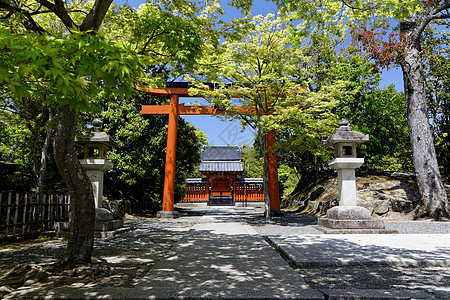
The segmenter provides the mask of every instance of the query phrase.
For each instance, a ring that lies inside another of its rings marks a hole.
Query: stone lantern
[[[363,143],[369,140],[369,135],[351,130],[347,120],[342,119],[338,123],[339,127],[336,132],[323,142],[326,146],[333,146],[335,158],[329,162],[329,166],[337,171],[338,176],[339,205],[328,210],[326,218],[319,218],[318,223],[318,229],[326,233],[395,233],[395,231],[390,231],[386,230],[383,220],[372,220],[370,211],[363,207],[357,206],[356,187],[355,169],[361,166],[364,162],[364,158],[356,158],[356,145]]]
[[[335,159],[328,163],[330,167],[337,170],[338,176],[339,200],[339,206],[357,206],[356,193],[355,169],[361,166],[364,162],[364,158],[356,158],[356,145],[363,143],[369,140],[369,134],[365,135],[359,132],[351,130],[347,120],[341,119],[338,124],[340,126],[335,133],[331,135],[328,139],[324,141],[324,145],[331,146],[334,148]]]
[[[101,120],[95,119],[92,124],[93,126],[93,135],[89,136],[78,137],[74,138],[76,142],[83,145],[84,149],[84,154],[83,159],[78,160],[85,169],[88,176],[92,184],[94,194],[95,206],[97,208],[102,208],[103,192],[103,184],[104,172],[111,169],[114,165],[107,158],[107,152],[108,148],[116,147],[116,142],[106,133],[101,129],[103,124]]]

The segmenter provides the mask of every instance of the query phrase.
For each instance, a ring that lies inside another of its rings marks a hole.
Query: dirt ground
[[[173,220],[159,220],[155,218],[135,218],[128,216],[126,224],[131,230],[114,237],[105,239],[97,239],[95,243],[92,264],[69,270],[62,270],[55,267],[56,262],[63,254],[67,241],[54,238],[44,238],[1,246],[0,251],[0,296],[2,297],[13,291],[22,287],[27,288],[37,287],[50,290],[52,287],[73,286],[79,287],[84,286],[94,287],[99,286],[132,287],[161,259],[184,234],[202,215],[191,214],[186,217]]]

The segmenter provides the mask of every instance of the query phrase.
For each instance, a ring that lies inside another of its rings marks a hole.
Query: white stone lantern
[[[97,208],[101,208],[103,199],[103,190],[104,172],[111,169],[113,167],[113,163],[107,160],[107,152],[108,148],[116,147],[116,142],[106,133],[101,129],[103,124],[101,120],[95,119],[92,124],[93,126],[93,135],[89,136],[76,137],[74,141],[84,146],[84,158],[79,160],[81,164],[85,169],[88,176],[92,184],[94,194],[95,206]]]
[[[341,119],[338,124],[340,126],[335,133],[331,135],[328,139],[324,141],[325,145],[334,147],[335,159],[328,163],[330,167],[337,170],[338,174],[339,204],[341,206],[357,206],[356,191],[355,169],[361,166],[364,162],[364,158],[356,158],[356,145],[363,143],[369,140],[369,135],[354,131],[351,130],[347,120]]]
[[[328,210],[326,218],[319,218],[317,228],[326,233],[395,233],[395,231],[385,229],[384,221],[380,220],[375,220],[371,219],[371,214],[369,210],[363,207],[357,206],[355,169],[361,166],[364,162],[364,158],[357,158],[356,145],[363,143],[369,140],[369,135],[350,130],[347,120],[342,119],[338,122],[339,127],[336,132],[323,142],[326,145],[334,147],[335,158],[328,163],[330,167],[337,170],[338,176],[339,205]]]

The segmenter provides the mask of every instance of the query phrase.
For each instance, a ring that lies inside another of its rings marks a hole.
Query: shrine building
[[[207,178],[191,178],[187,179],[187,183],[185,197],[179,202],[206,202],[210,205],[245,205],[249,203],[264,202],[263,182],[262,178],[242,178],[242,174],[244,170],[240,147],[234,146],[204,146],[201,152],[201,161],[199,171]]]

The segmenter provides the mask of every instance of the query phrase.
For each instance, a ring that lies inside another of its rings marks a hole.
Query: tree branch
[[[3,8],[10,12],[3,18],[0,18],[1,19],[6,19],[10,17],[13,13],[18,13],[24,15],[27,19],[27,20],[24,24],[25,27],[30,30],[40,33],[44,33],[46,32],[32,17],[30,13],[26,11],[2,1],[0,1],[0,8]]]
[[[450,19],[450,14],[440,14],[439,16],[439,13],[450,8],[450,3],[447,1],[445,1],[445,4],[431,11],[429,15],[423,20],[417,30],[417,32],[419,35],[424,31],[426,27],[431,21],[441,19]]]
[[[433,10],[432,9],[431,15],[435,16],[439,13],[445,10],[448,10],[450,8],[450,4],[447,0],[442,6],[438,7]]]
[[[0,17],[0,20],[5,20],[9,18],[14,13],[10,11],[11,12],[6,13],[8,14],[3,17]]]
[[[108,10],[113,1],[114,0],[96,0],[91,10],[80,26],[80,30],[85,31],[92,30],[96,31],[99,29]],[[58,1],[62,1],[60,0],[55,0]]]
[[[255,126],[251,123],[252,122],[248,120],[247,116],[243,115],[241,115],[238,117],[242,120],[249,126],[253,129],[256,130]]]
[[[156,34],[156,30],[169,18],[167,17],[165,17],[154,29],[151,34],[140,53],[141,54],[145,53],[147,47],[151,41],[151,40],[157,36],[161,35],[163,33]]]
[[[375,9],[373,8],[366,8],[356,7],[349,4],[346,0],[342,0],[343,5],[347,6],[347,7],[352,9],[355,10],[360,10],[367,11]]]
[[[149,52],[159,56],[168,57],[172,57],[171,55],[167,54],[160,53],[153,50],[149,50]]]
[[[10,127],[10,125],[6,122],[2,120],[0,120],[0,123],[2,123],[6,125],[8,127]]]
[[[69,15],[66,9],[62,0],[55,0],[55,4],[52,3],[46,0],[35,0],[39,3],[47,8],[58,16],[58,17],[69,30],[74,27],[78,27]]]

